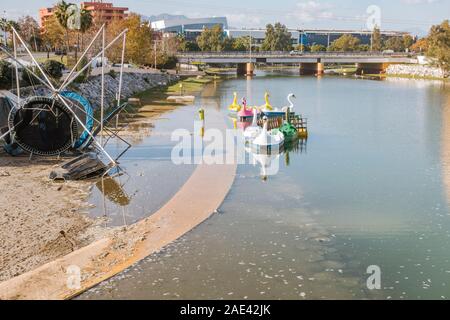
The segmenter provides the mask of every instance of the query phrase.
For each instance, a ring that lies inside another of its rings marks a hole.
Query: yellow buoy
[[[199,115],[199,118],[202,122],[205,118],[205,112],[203,108],[200,108],[198,111]]]

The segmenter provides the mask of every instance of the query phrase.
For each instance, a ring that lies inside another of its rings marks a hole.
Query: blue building
[[[319,44],[327,47],[334,41],[342,36],[346,34],[351,35],[359,39],[362,44],[371,45],[372,31],[368,30],[331,30],[305,29],[303,30],[299,30],[300,34],[299,44],[302,44],[306,46],[310,46],[315,44]],[[388,31],[380,31],[382,38],[401,37],[410,33],[406,32]]]

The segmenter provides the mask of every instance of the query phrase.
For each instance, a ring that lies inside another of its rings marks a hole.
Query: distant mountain
[[[165,13],[162,14],[149,16],[142,16],[142,20],[148,21],[152,22],[161,20],[180,19],[186,19],[187,17],[183,15],[173,15]]]

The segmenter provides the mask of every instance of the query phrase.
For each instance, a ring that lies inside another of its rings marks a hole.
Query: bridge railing
[[[338,57],[342,56],[343,57],[377,57],[381,56],[386,57],[413,57],[415,54],[402,52],[371,52],[363,51],[341,52],[295,52],[295,53],[279,51],[260,51],[258,52],[252,52],[251,56],[255,58],[262,57],[271,57],[273,58],[280,57],[284,58],[289,57]],[[235,58],[244,57],[249,57],[250,53],[247,51],[238,51],[216,52],[180,52],[176,55],[180,58],[202,58],[237,57]]]

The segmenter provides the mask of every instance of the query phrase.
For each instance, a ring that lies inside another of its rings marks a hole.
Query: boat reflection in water
[[[283,148],[282,148],[277,151],[273,150],[270,154],[257,153],[253,151],[251,147],[247,146],[244,148],[249,155],[250,163],[254,166],[260,166],[260,176],[263,181],[267,181],[269,178],[269,176],[274,176],[279,172],[280,164],[280,159],[284,154],[285,163],[286,167],[290,165],[290,154],[292,153],[299,154],[306,153],[307,139],[297,139],[285,143]]]

